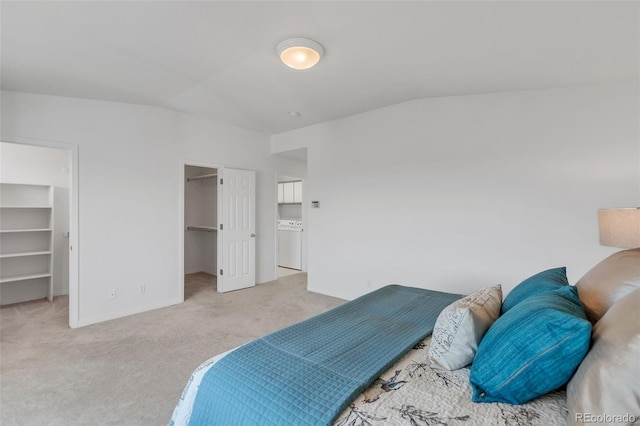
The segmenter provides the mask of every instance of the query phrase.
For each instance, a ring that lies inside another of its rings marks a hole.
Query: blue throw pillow
[[[519,303],[496,321],[490,328],[481,341],[471,368],[470,381],[473,391],[472,401],[477,402],[503,402],[513,404],[521,404],[562,386],[567,383],[588,351],[591,337],[591,324],[587,319],[574,286],[563,286],[555,290],[534,295]]]
[[[569,284],[567,279],[565,266],[544,271],[530,277],[519,284],[508,294],[503,302],[502,309],[502,315],[510,309],[527,298],[543,292],[555,290],[560,286],[565,286]]]

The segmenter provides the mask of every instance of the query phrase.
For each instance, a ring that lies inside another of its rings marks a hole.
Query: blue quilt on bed
[[[348,404],[415,344],[432,332],[434,324],[440,311],[462,296],[453,294],[395,285],[389,285],[317,316],[265,336],[241,347],[221,359],[203,377],[193,408],[190,425],[329,425],[346,408]]]

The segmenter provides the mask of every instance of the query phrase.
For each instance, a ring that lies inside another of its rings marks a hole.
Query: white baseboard
[[[79,317],[78,326],[80,327],[124,317],[141,313],[181,303],[183,302],[176,299],[172,299],[145,305],[139,305],[127,310],[112,312],[106,314],[93,317],[85,318]]]

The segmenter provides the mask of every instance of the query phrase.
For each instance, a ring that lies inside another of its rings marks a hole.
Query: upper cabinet
[[[278,197],[278,203],[280,204],[284,203],[284,184],[282,183],[278,183],[277,187]]]
[[[290,181],[288,182],[284,182],[278,183],[278,204],[302,204],[302,181]]]
[[[293,202],[296,203],[302,203],[302,181],[297,181],[293,182]]]

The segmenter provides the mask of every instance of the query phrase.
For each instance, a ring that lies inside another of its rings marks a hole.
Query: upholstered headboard
[[[591,340],[591,348],[568,384],[567,389],[568,414],[567,421],[570,426],[583,424],[587,422],[635,424],[640,421],[640,342],[640,248],[618,252],[604,260],[589,271],[576,285],[582,303],[587,315],[594,325]],[[591,421],[585,416],[594,416]]]
[[[640,287],[640,248],[617,252],[605,259],[595,266],[580,279],[576,284],[579,296],[589,320],[594,324],[618,301],[636,289]]]

